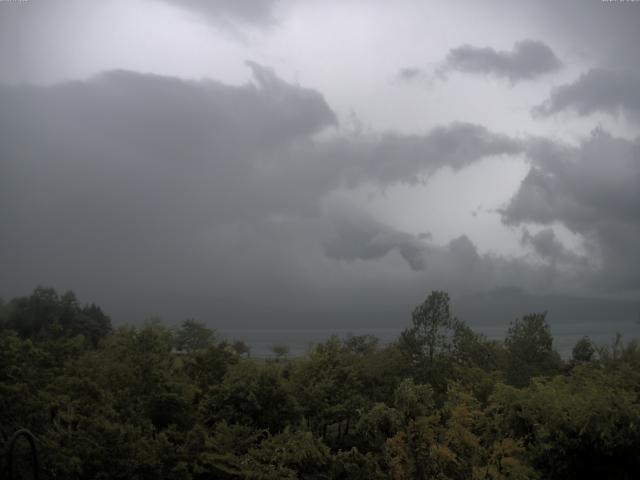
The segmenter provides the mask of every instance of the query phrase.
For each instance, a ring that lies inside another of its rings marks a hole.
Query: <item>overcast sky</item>
[[[584,313],[580,298],[601,299],[629,314],[640,300],[640,2],[564,1],[470,1],[258,0],[27,0],[0,4],[0,298],[27,294],[38,284],[74,290],[82,301],[96,301],[118,321],[137,321],[154,314],[172,321],[190,316],[224,326],[390,326],[407,324],[410,310],[432,290],[444,289],[469,309],[475,300],[492,303],[499,315],[502,297],[516,295],[527,307],[578,317]]]

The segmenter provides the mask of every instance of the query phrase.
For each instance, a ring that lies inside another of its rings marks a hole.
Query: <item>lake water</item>
[[[251,348],[251,356],[262,358],[274,357],[270,348],[274,345],[285,345],[289,347],[289,357],[303,356],[314,344],[322,343],[334,334],[342,338],[350,335],[375,335],[384,344],[395,341],[406,326],[394,328],[366,328],[322,329],[220,329],[219,334],[227,340],[244,340]],[[567,358],[571,356],[571,351],[576,342],[584,336],[588,336],[597,345],[610,345],[615,338],[616,333],[620,333],[624,342],[640,336],[640,324],[635,320],[620,321],[580,323],[551,323],[550,327],[554,338],[554,346],[563,357]],[[470,325],[474,331],[484,334],[488,339],[503,340],[509,327],[508,323],[490,325]]]

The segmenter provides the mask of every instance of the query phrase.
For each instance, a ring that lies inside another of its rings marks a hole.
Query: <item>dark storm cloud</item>
[[[572,264],[578,262],[585,264],[585,258],[581,257],[565,247],[555,234],[554,230],[550,228],[546,228],[536,233],[530,233],[525,227],[521,240],[523,245],[532,247],[537,254],[543,259],[552,263]]]
[[[253,0],[249,1],[227,0],[159,0],[193,12],[213,21],[228,20],[238,20],[246,23],[255,24],[268,24],[274,22],[274,10],[279,0]]]
[[[9,182],[11,174],[29,174],[49,188],[59,187],[62,194],[56,201],[69,197],[68,203],[75,208],[94,208],[101,213],[119,218],[143,216],[148,223],[177,217],[180,222],[210,223],[212,219],[230,219],[268,212],[280,202],[278,186],[267,192],[261,183],[264,178],[269,184],[275,150],[335,123],[335,115],[316,91],[291,86],[277,78],[269,69],[250,63],[257,83],[233,88],[216,82],[187,82],[165,77],[124,72],[111,72],[84,82],[76,82],[50,87],[4,87],[2,94],[2,147],[9,171],[4,181]],[[109,203],[122,203],[133,200],[130,208],[108,208]],[[82,185],[88,182],[95,191],[87,200]]]
[[[383,257],[395,249],[414,271],[419,271],[425,268],[424,257],[428,250],[427,244],[411,234],[400,232],[361,213],[354,212],[347,216],[343,213],[337,216],[334,220],[335,233],[325,242],[324,247],[326,255],[331,258],[349,261],[358,259],[363,260],[378,259]]]
[[[311,135],[336,123],[336,117],[318,92],[287,84],[267,68],[249,62],[256,83],[233,88],[213,81],[198,82],[120,71],[105,73],[84,82],[71,82],[50,87],[4,86],[0,92],[5,194],[11,192],[20,200],[13,177],[42,183],[44,189],[28,193],[41,197],[48,188],[54,200],[72,209],[84,209],[119,219],[143,218],[150,223],[174,218],[197,225],[260,218],[265,215],[307,211],[320,197],[337,187],[371,181],[381,184],[415,181],[446,165],[458,169],[487,156],[516,153],[522,149],[521,143],[476,125],[456,124],[436,128],[421,136],[381,135],[355,141],[346,139],[314,141]]]
[[[389,263],[393,264],[394,254],[409,265],[418,284],[435,285],[450,291],[471,293],[507,285],[519,285],[530,290],[548,292],[556,288],[562,288],[570,281],[574,287],[582,284],[577,274],[584,274],[587,268],[560,270],[548,263],[534,264],[518,258],[509,258],[488,254],[480,254],[476,246],[465,234],[442,244],[436,244],[429,236],[408,234],[380,223],[360,212],[344,211],[328,213],[328,230],[333,232],[324,238],[324,251],[330,258],[350,263],[361,261],[358,266],[369,260],[379,260],[385,269]],[[572,253],[567,251],[567,258]]]
[[[449,291],[471,293],[499,287],[506,285],[517,285],[529,291],[545,292],[552,291],[557,288],[563,289],[569,279],[573,279],[573,272],[560,273],[552,266],[545,264],[532,264],[520,258],[512,258],[488,253],[480,254],[475,244],[464,234],[440,246],[432,245],[431,253],[426,259],[428,278],[433,282],[434,280],[445,286]]]
[[[544,103],[533,109],[533,114],[539,116],[547,116],[568,110],[574,111],[580,115],[587,115],[597,112],[607,113],[615,116],[622,113],[636,122],[640,121],[640,93],[638,89],[640,82],[640,74],[627,71],[614,71],[599,68],[593,69],[582,75],[573,83],[554,88],[549,97]]]
[[[382,184],[403,183],[414,184],[424,180],[440,168],[447,167],[458,170],[487,157],[519,154],[525,149],[525,143],[518,139],[495,133],[480,125],[460,122],[455,122],[449,125],[435,127],[423,135],[403,135],[388,133],[330,142],[324,145],[322,154],[345,161],[341,167],[344,179],[350,184],[356,184],[365,180]]]
[[[519,191],[504,212],[506,219],[510,221],[533,221],[546,224],[560,219],[574,231],[584,231],[592,226],[594,220],[613,221],[633,224],[640,222],[640,190],[637,185],[640,179],[639,142],[615,137],[601,129],[596,129],[576,147],[545,140],[533,141],[528,153],[532,166]]]
[[[31,288],[39,282],[79,289],[94,286],[94,292],[128,289],[182,291],[197,287],[212,275],[221,253],[215,247],[226,248],[223,225],[250,221],[279,211],[296,213],[300,207],[285,196],[287,178],[283,171],[273,172],[276,150],[335,123],[335,116],[319,93],[287,84],[276,78],[268,69],[252,65],[257,83],[234,88],[215,82],[186,82],[171,78],[127,72],[111,72],[89,80],[48,87],[0,87],[0,221],[3,225],[0,247],[2,289]]]
[[[169,317],[213,315],[218,322],[256,324],[253,319],[280,324],[324,322],[327,317],[379,323],[418,302],[430,287],[468,292],[515,284],[534,291],[547,291],[567,285],[581,285],[575,269],[561,271],[553,264],[532,265],[523,260],[479,254],[475,245],[464,235],[440,245],[428,237],[402,232],[360,214],[345,214],[345,204],[328,211],[319,204],[332,191],[362,184],[384,185],[425,181],[440,168],[460,169],[489,156],[519,154],[528,149],[535,169],[553,169],[572,149],[549,142],[520,140],[492,132],[481,126],[459,123],[434,128],[422,135],[372,134],[349,139],[330,135],[318,140],[316,134],[337,124],[334,113],[318,92],[285,83],[269,69],[250,62],[254,82],[234,87],[211,81],[193,81],[121,71],[50,87],[0,86],[0,225],[0,261],[3,266],[0,287],[3,292],[24,292],[38,283],[76,289],[81,296],[104,302],[118,318],[138,319],[157,312]],[[603,134],[603,152],[621,159],[630,146]],[[516,206],[507,215],[517,224]]]
[[[513,83],[524,80],[528,80],[557,71],[563,65],[548,45],[541,42],[527,39],[516,43],[511,51],[499,51],[489,47],[482,48],[469,45],[464,45],[450,50],[439,72],[444,75],[456,71],[466,73],[491,75],[508,78]]]
[[[631,141],[615,137],[598,128],[577,147],[546,141],[533,141],[528,155],[533,165],[516,194],[502,212],[504,222],[513,225],[532,223],[549,226],[555,222],[561,223],[584,239],[588,254],[599,261],[599,274],[589,280],[600,288],[636,290],[640,288],[640,274],[636,267],[640,262],[640,250],[637,243],[640,227],[640,141]]]
[[[524,148],[521,142],[474,125],[460,123],[436,128],[422,135],[379,134],[352,139],[331,136],[318,140],[314,135],[337,124],[336,117],[319,92],[286,83],[267,68],[250,62],[254,82],[233,87],[213,81],[193,81],[122,71],[109,72],[86,80],[48,86],[0,86],[0,222],[4,229],[0,241],[0,288],[4,296],[26,291],[39,283],[78,290],[79,294],[114,306],[113,312],[162,313],[170,316],[182,307],[206,312],[206,305],[227,319],[254,318],[261,307],[289,322],[312,304],[319,308],[314,292],[327,283],[324,303],[346,306],[357,292],[362,300],[385,284],[368,280],[360,285],[325,255],[339,256],[340,248],[332,236],[340,217],[320,209],[320,200],[336,189],[367,183],[383,186],[391,183],[423,181],[440,167],[462,168],[487,156],[518,153]],[[426,251],[423,240],[379,224],[351,251],[354,258],[375,258],[395,272],[421,271]],[[379,262],[363,262],[356,270],[377,272]],[[251,291],[251,311],[239,308]],[[397,305],[406,304],[406,297],[397,295]],[[361,229],[355,216],[351,229]],[[155,305],[156,310],[143,310],[142,305]],[[446,271],[445,261],[436,271]]]
[[[623,2],[568,0],[560,2],[549,0],[543,0],[535,2],[528,2],[524,9],[530,22],[542,26],[556,38],[562,39],[574,58],[581,58],[600,66],[614,70],[626,69],[638,72],[640,68],[640,57],[638,53],[637,46],[640,41],[640,11],[636,2]],[[511,9],[515,15],[522,16],[524,6],[518,2],[496,2],[495,7]]]

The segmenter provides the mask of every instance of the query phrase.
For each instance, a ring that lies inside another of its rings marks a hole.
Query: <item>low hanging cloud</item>
[[[84,82],[74,82],[48,87],[3,87],[0,93],[2,109],[2,147],[6,171],[4,188],[13,193],[12,175],[25,175],[44,184],[45,190],[59,188],[64,194],[54,199],[76,209],[80,206],[120,220],[141,217],[149,221],[179,217],[181,222],[207,222],[232,221],[279,210],[281,187],[271,173],[283,147],[337,123],[335,116],[319,93],[282,82],[270,69],[249,63],[256,83],[233,88],[213,81],[189,82],[173,78],[122,71],[109,72]],[[95,184],[92,195],[85,199],[84,185]],[[129,208],[117,209],[128,200],[134,200]],[[17,204],[22,204],[19,192],[15,192]],[[34,191],[35,198],[42,197],[46,193]]]
[[[602,131],[578,149],[540,140],[519,139],[496,133],[480,125],[455,123],[434,128],[421,135],[374,133],[351,138],[336,132],[337,117],[319,92],[285,82],[268,68],[251,62],[252,81],[235,87],[209,80],[194,81],[122,71],[104,73],[87,80],[48,86],[0,86],[0,220],[4,234],[0,236],[1,292],[24,291],[39,283],[80,290],[79,294],[105,303],[117,316],[154,314],[199,315],[208,311],[231,322],[254,318],[293,324],[302,316],[321,323],[326,306],[344,313],[362,305],[362,319],[383,318],[384,312],[403,311],[432,287],[468,292],[515,284],[535,292],[582,285],[581,271],[548,258],[541,264],[480,253],[464,234],[440,245],[427,236],[404,232],[359,213],[350,213],[346,202],[324,210],[323,202],[332,192],[358,186],[425,182],[442,167],[458,170],[489,157],[526,155],[532,161],[532,174],[555,178],[545,198],[537,199],[534,180],[528,179],[502,215],[507,223],[574,223],[572,230],[591,239],[611,275],[621,275],[629,285],[631,268],[611,252],[634,251],[631,243],[617,247],[613,242],[636,238],[619,230],[625,225],[638,225],[633,205],[637,144],[610,137]],[[589,202],[567,199],[575,189],[591,189],[594,206],[614,195],[627,195],[595,219],[607,218],[614,228],[595,228]],[[615,158],[606,165],[594,159]],[[250,306],[239,308],[250,294]],[[318,318],[305,315],[312,308]],[[142,305],[153,305],[156,310],[145,310]]]
[[[54,199],[76,209],[80,207],[120,218],[141,216],[149,220],[180,217],[182,222],[233,222],[271,215],[309,212],[321,197],[338,188],[372,181],[382,186],[397,182],[416,183],[443,167],[459,169],[489,156],[517,154],[523,150],[522,142],[477,125],[458,123],[435,128],[422,135],[401,135],[385,133],[355,139],[334,137],[320,142],[313,135],[338,123],[335,115],[320,93],[284,82],[271,69],[249,62],[255,83],[237,87],[213,81],[184,81],[169,77],[122,71],[108,72],[86,80],[49,86],[0,86],[0,137],[4,162],[3,188],[6,195],[15,195],[18,206],[24,202],[16,186],[26,183],[12,181],[21,178],[42,183],[45,190],[29,192],[39,199],[50,188],[66,193]],[[127,198],[135,201],[131,207],[119,210]],[[93,190],[90,198],[84,198],[86,187]]]
[[[611,290],[636,291],[640,289],[640,274],[636,267],[640,262],[640,251],[636,240],[640,234],[640,140],[631,141],[614,137],[601,129],[596,129],[576,147],[545,140],[533,141],[528,153],[532,166],[516,194],[502,211],[502,220],[509,225],[551,225],[557,221],[582,238],[587,254],[597,261],[598,271],[588,279],[593,287]],[[529,242],[544,250],[544,238],[529,238]],[[551,241],[551,247],[546,250],[547,256],[557,254],[557,246]]]
[[[640,95],[637,90],[640,83],[640,75],[630,71],[615,71],[598,68],[590,70],[578,78],[575,82],[555,88],[546,101],[532,110],[533,116],[549,116],[566,111],[573,111],[579,115],[584,116],[599,112],[616,116],[623,114],[635,122],[640,122]]]
[[[341,233],[363,230],[357,217],[350,218],[353,226],[322,210],[321,203],[331,192],[364,184],[382,187],[390,184],[424,182],[440,168],[460,169],[489,156],[521,154],[526,146],[521,140],[494,133],[479,125],[456,123],[434,128],[423,135],[373,134],[351,138],[339,135],[336,116],[319,92],[282,81],[272,69],[248,62],[253,79],[240,87],[209,80],[193,81],[126,71],[107,72],[85,80],[48,86],[0,85],[0,224],[4,225],[0,242],[0,292],[24,291],[39,283],[81,290],[77,293],[99,300],[111,295],[124,311],[133,312],[131,305],[158,304],[158,311],[176,312],[177,299],[197,298],[192,305],[213,305],[224,318],[238,318],[237,305],[248,290],[264,290],[254,294],[253,311],[295,303],[299,309],[285,318],[296,318],[308,303],[291,301],[291,291],[308,300],[318,282],[333,292],[327,302],[349,302],[349,295],[338,301],[338,292],[362,289],[362,299],[370,295],[373,281],[361,286],[335,282],[354,282],[334,258],[363,258],[384,261],[399,276],[425,272],[431,246],[423,239],[380,224],[355,234],[351,249],[332,236],[341,221]],[[376,261],[354,265],[357,271],[378,269]],[[446,262],[437,262],[439,271],[447,271]],[[398,306],[408,300],[398,294]]]
[[[425,266],[425,257],[429,249],[428,245],[418,237],[392,228],[377,221],[364,213],[352,211],[348,215],[344,212],[334,215],[333,224],[334,232],[324,244],[324,250],[327,256],[333,259],[351,261],[358,259],[363,260],[380,259],[393,250],[397,251],[414,272],[424,270]]]
[[[454,170],[459,170],[487,157],[517,155],[524,152],[526,143],[519,139],[490,131],[484,126],[461,122],[455,122],[448,125],[435,127],[422,135],[403,135],[392,133],[386,133],[334,140],[321,145],[320,154],[326,157],[325,162],[330,162],[331,157],[340,161],[337,171],[341,172],[342,178],[348,185],[356,185],[361,182],[368,181],[384,185],[399,183],[415,184],[425,180],[440,168],[448,167]]]
[[[439,74],[445,76],[452,72],[459,72],[471,74],[492,75],[498,77],[506,78],[513,83],[526,80],[531,80],[543,75],[555,72],[561,68],[562,63],[549,46],[539,41],[527,39],[516,43],[511,51],[501,51],[488,47],[481,48],[469,45],[464,45],[450,50],[439,70]]]
[[[552,228],[545,228],[536,233],[531,233],[525,227],[521,239],[521,243],[525,246],[531,247],[541,258],[554,264],[563,264],[574,265],[578,263],[587,266],[586,258],[579,255],[567,248],[558,238]]]
[[[328,257],[339,261],[348,262],[379,260],[387,258],[393,253],[397,253],[420,279],[438,283],[457,291],[470,291],[496,287],[518,281],[530,288],[538,288],[545,283],[552,281],[556,274],[546,265],[533,265],[521,259],[508,259],[493,255],[481,255],[476,246],[466,235],[462,235],[444,244],[436,244],[428,235],[420,234],[416,235],[401,231],[379,222],[363,212],[346,209],[326,212],[330,223],[329,233],[323,244],[325,253]]]
[[[327,256],[340,262],[359,265],[375,260],[390,265],[395,254],[410,266],[416,282],[427,284],[437,284],[441,288],[457,292],[471,293],[501,287],[505,285],[518,285],[532,291],[551,291],[555,288],[565,288],[570,283],[574,288],[582,284],[576,273],[584,273],[584,269],[578,272],[575,268],[558,269],[554,262],[533,263],[520,258],[506,258],[498,255],[480,254],[476,246],[465,234],[442,244],[437,244],[427,236],[403,232],[383,224],[360,212],[329,212],[332,233],[324,241],[324,251]]]

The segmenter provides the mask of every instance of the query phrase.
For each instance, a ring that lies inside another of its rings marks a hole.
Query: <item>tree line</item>
[[[395,479],[625,479],[640,478],[640,348],[635,340],[625,343],[618,337],[610,346],[596,346],[586,337],[575,345],[571,359],[562,359],[553,348],[553,340],[544,313],[526,315],[512,322],[503,341],[489,340],[452,315],[447,293],[434,291],[413,312],[410,324],[395,342],[383,346],[375,336],[331,337],[300,358],[289,359],[282,345],[276,360],[253,359],[245,343],[221,341],[206,324],[189,318],[174,329],[152,320],[139,327],[113,327],[108,316],[97,305],[81,305],[73,294],[40,287],[30,295],[0,304],[0,451],[6,450],[10,435],[20,428],[28,428],[36,437],[42,477],[62,479],[168,479],[179,480],[232,479]],[[18,448],[14,471],[30,474],[26,443]]]

